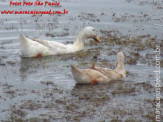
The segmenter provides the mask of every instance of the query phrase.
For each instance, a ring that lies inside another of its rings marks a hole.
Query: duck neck
[[[118,61],[118,66],[117,64],[116,70],[124,70],[124,62],[120,61]]]
[[[76,42],[75,40],[74,45],[76,49],[76,50],[80,51],[78,50],[83,50],[84,46],[84,41],[85,43],[86,38],[83,32],[84,31],[81,31],[78,36]]]

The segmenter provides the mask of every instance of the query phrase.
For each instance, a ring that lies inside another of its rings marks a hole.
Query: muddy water
[[[71,1],[61,0],[61,6],[56,8],[57,10],[67,9],[70,14],[61,16],[57,15],[53,16],[43,15],[43,17],[26,15],[0,15],[0,100],[0,119],[6,121],[78,121],[124,121],[128,122],[143,121],[154,121],[154,112],[155,106],[154,102],[155,88],[155,76],[153,72],[155,69],[155,56],[154,51],[156,43],[162,45],[163,33],[163,19],[162,8],[163,4],[161,0],[154,2],[151,0],[140,0],[136,1],[130,0],[121,0],[117,1],[109,0],[100,0],[83,1],[69,0]],[[92,40],[87,41],[84,50],[75,54],[60,56],[52,56],[40,58],[35,58],[29,59],[25,58],[21,58],[20,47],[20,42],[18,38],[19,34],[22,33],[29,37],[36,38],[53,40],[65,43],[72,43],[75,39],[79,31],[86,26],[92,26],[96,28],[98,34],[103,42],[99,44],[96,43]],[[127,71],[127,78],[123,81],[117,81],[104,85],[76,86],[70,71],[70,64],[74,64],[81,68],[88,67],[93,63],[97,63],[97,66],[115,68],[116,63],[116,53],[119,51],[123,51],[125,55],[125,67]],[[11,9],[15,9],[20,10],[25,9],[27,10],[36,8],[29,7],[8,7],[8,4],[5,0],[0,0],[0,10]],[[51,7],[46,7],[45,10],[51,9]],[[161,66],[161,73],[163,70]],[[43,9],[38,7],[37,9]]]

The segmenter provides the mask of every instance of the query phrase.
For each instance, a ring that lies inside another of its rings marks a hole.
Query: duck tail
[[[72,75],[74,79],[76,82],[76,83],[80,83],[81,79],[82,72],[74,66],[72,65],[71,64],[71,69]]]
[[[82,74],[80,70],[78,69],[73,65],[71,65],[71,72],[75,80],[77,81],[77,78],[78,80],[81,75]]]
[[[22,42],[26,42],[27,40],[27,38],[22,34],[20,34],[19,38]]]
[[[74,74],[79,73],[81,72],[73,65],[71,65],[71,71],[73,74],[76,73]]]

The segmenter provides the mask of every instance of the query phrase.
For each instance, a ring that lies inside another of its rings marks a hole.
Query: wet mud
[[[38,16],[32,17],[28,15],[22,15],[18,16],[6,15],[1,16],[0,21],[0,107],[0,120],[4,122],[54,122],[67,121],[76,122],[80,121],[85,122],[91,121],[94,122],[122,122],[120,121],[129,122],[155,122],[155,75],[153,72],[155,69],[155,55],[154,51],[156,45],[160,45],[162,51],[163,43],[163,26],[162,1],[144,0],[140,0],[136,1],[132,0],[121,0],[117,2],[112,1],[102,0],[100,6],[98,0],[84,2],[80,0],[79,1],[71,0],[69,1],[63,0],[61,4],[63,5],[57,8],[65,8],[69,10],[71,14],[60,16],[60,15],[41,17]],[[58,56],[50,56],[39,58],[22,58],[20,51],[20,42],[18,38],[19,34],[22,33],[32,38],[38,38],[58,41],[65,43],[73,43],[79,31],[86,26],[91,26],[95,27],[102,42],[98,43],[93,40],[94,39],[86,41],[84,50],[73,54]],[[114,81],[106,84],[88,85],[76,85],[72,77],[70,69],[70,65],[73,64],[81,68],[90,67],[94,62],[97,66],[114,69],[116,66],[116,55],[121,50],[125,56],[125,67],[127,71],[127,77],[122,81]],[[0,0],[1,5],[0,6],[4,10],[8,3],[4,0]],[[161,73],[163,70],[163,63],[161,59]],[[86,7],[89,3],[95,2],[90,7]],[[163,87],[161,87],[161,94],[163,91]],[[163,102],[161,98],[161,105]],[[163,79],[161,75],[160,79]]]

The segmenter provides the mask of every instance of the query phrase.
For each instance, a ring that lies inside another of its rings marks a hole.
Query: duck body
[[[101,42],[96,35],[96,34],[93,27],[86,27],[80,32],[76,41],[72,44],[65,45],[65,44],[59,42],[44,40],[38,40],[30,39],[21,34],[19,38],[21,41],[21,49],[22,57],[36,57],[52,55],[60,55],[72,53],[79,52],[77,51],[83,50],[84,46],[84,43],[86,39],[92,38],[99,42]]]
[[[79,69],[72,65],[71,68],[71,70],[73,77],[77,84],[91,84],[102,83],[109,82],[111,79],[106,76],[102,73],[96,70],[92,69]]]
[[[58,55],[72,53],[79,51],[81,50],[77,50],[74,45],[71,44],[67,45],[62,44],[62,43],[50,41],[44,40],[33,40],[28,38],[23,35],[20,35],[20,39],[24,41],[21,41],[21,49],[22,57],[37,57],[41,56],[54,55]]]
[[[74,66],[71,66],[71,71],[74,79],[77,85],[78,84],[92,84],[101,83],[105,83],[116,80],[121,80],[126,77],[126,72],[124,68],[124,56],[122,52],[120,52],[117,54],[118,64],[115,70],[110,69],[106,68],[97,67],[96,68],[94,64],[91,68],[87,69],[79,69]]]

